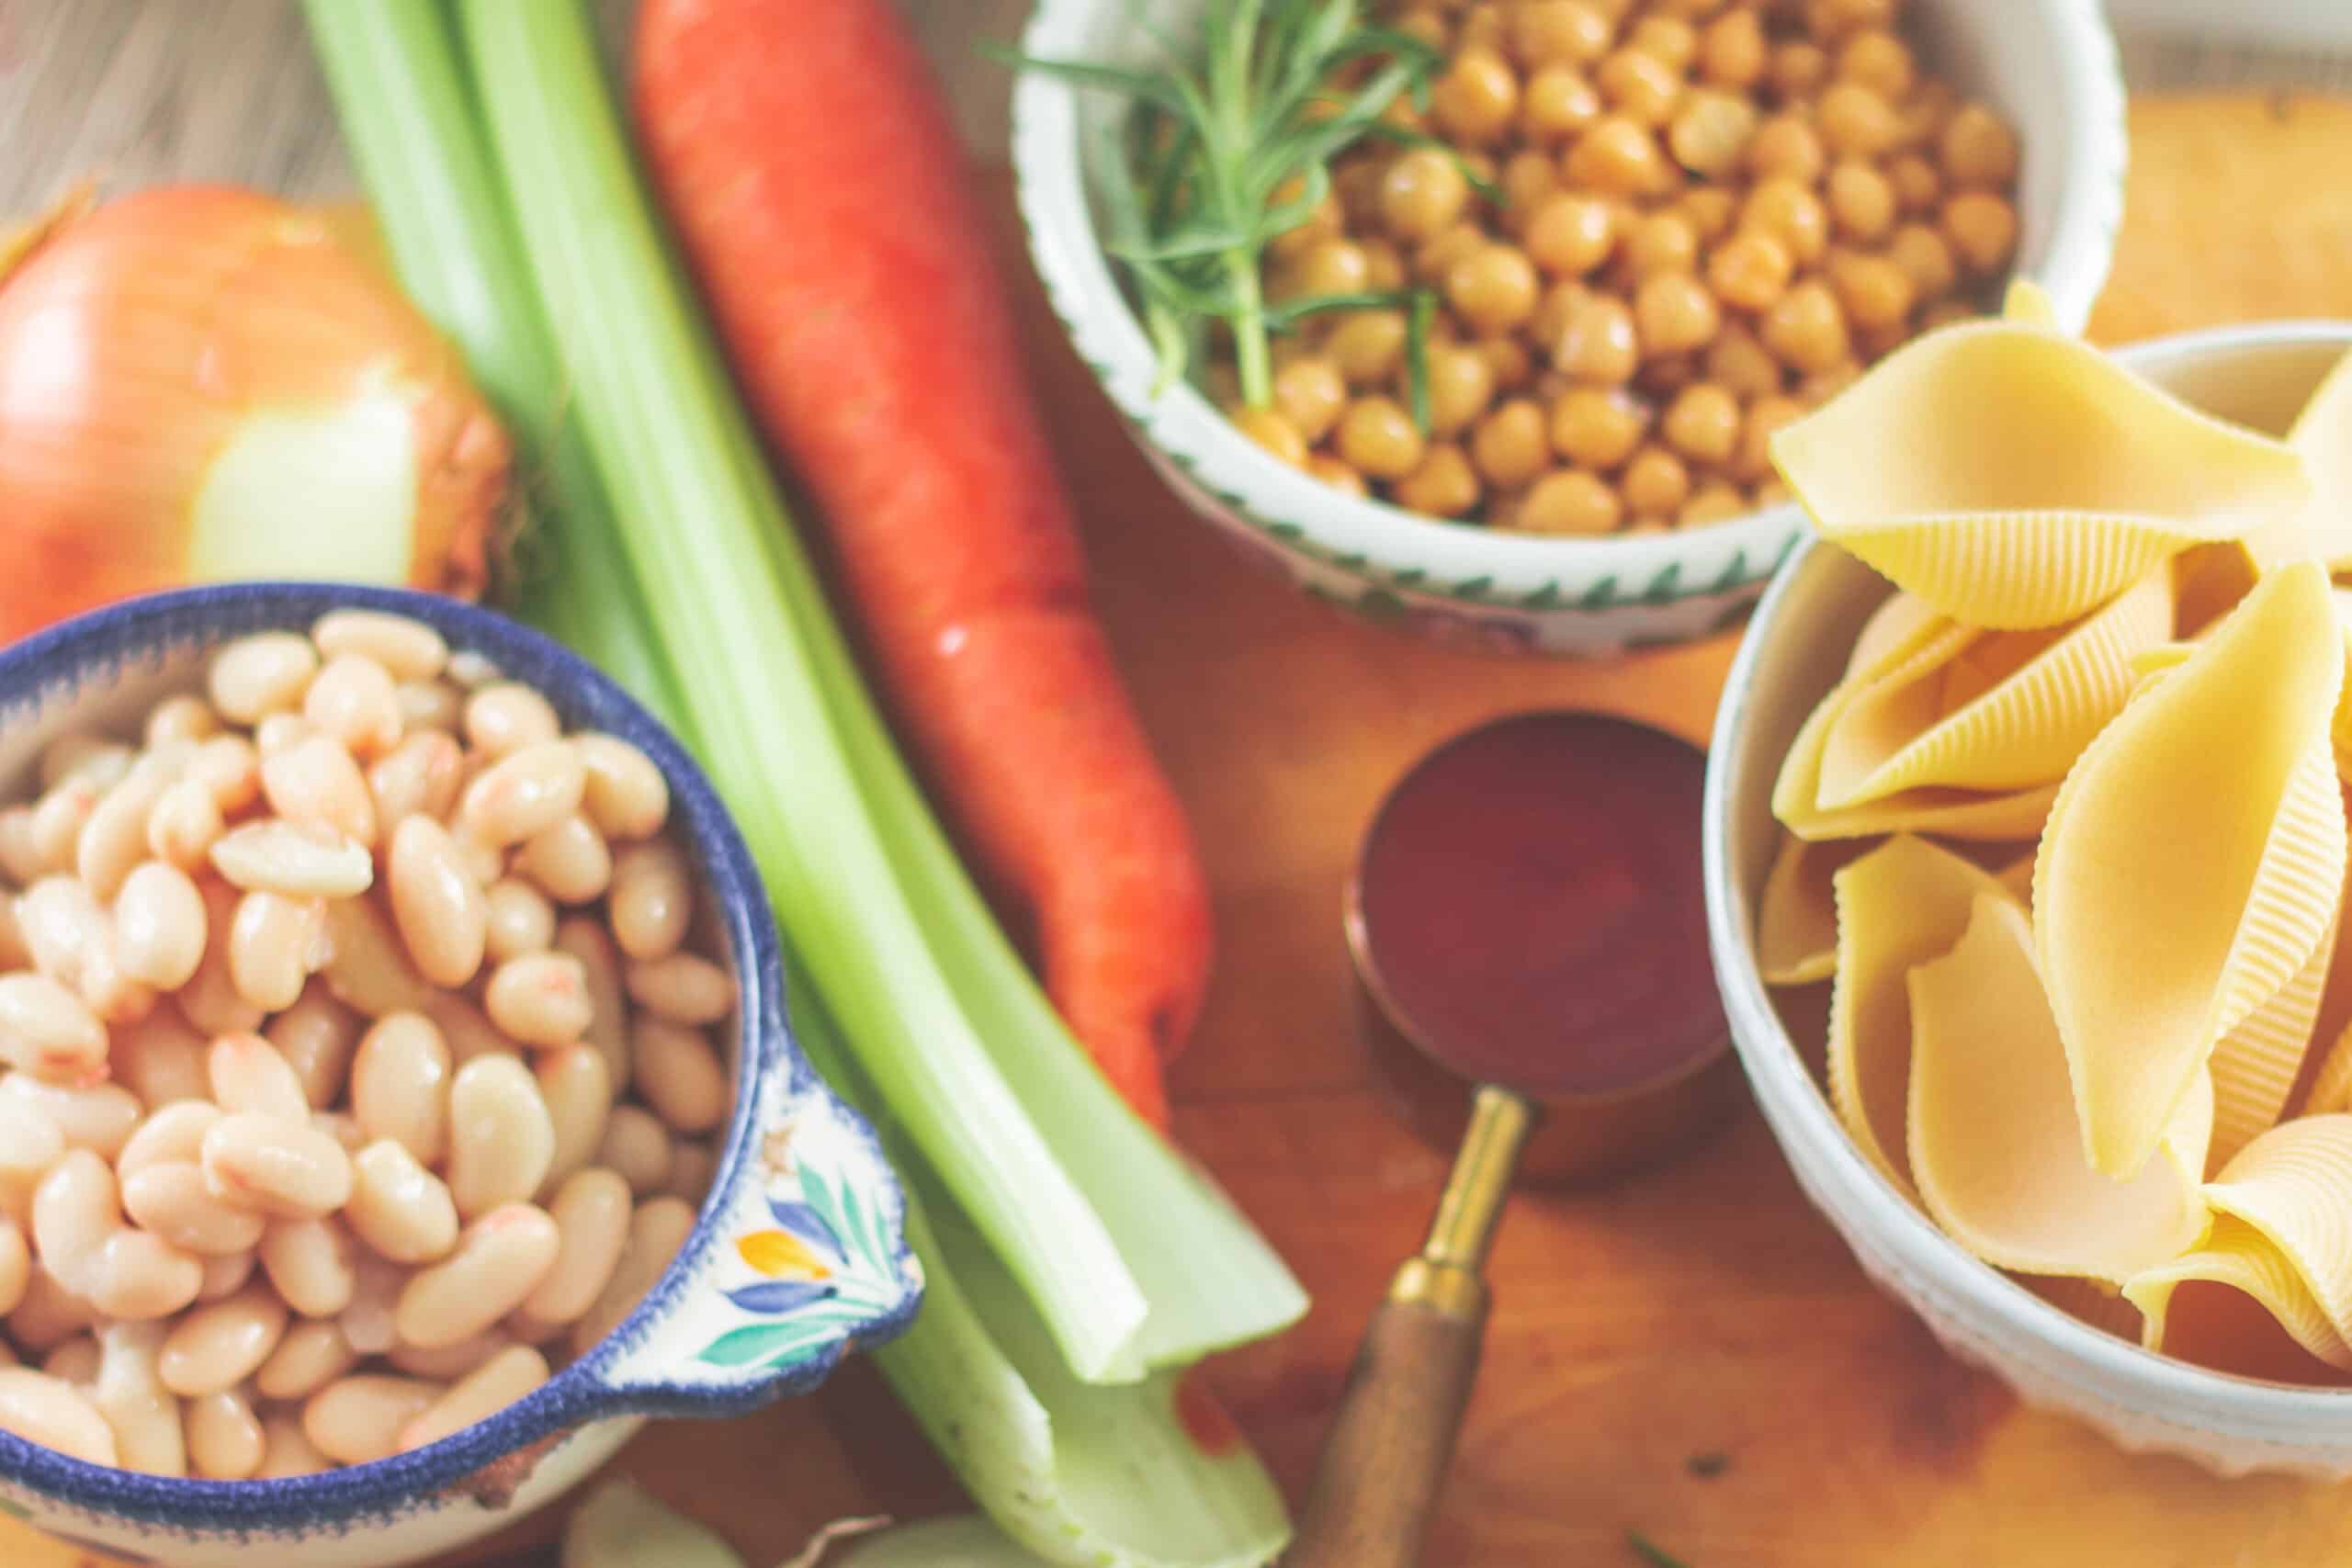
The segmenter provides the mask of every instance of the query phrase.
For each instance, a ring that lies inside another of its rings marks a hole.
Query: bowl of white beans
[[[749,853],[702,773],[665,729],[614,682],[546,638],[485,610],[413,592],[291,583],[208,586],[117,604],[0,650],[0,1505],[44,1529],[136,1561],[369,1568],[442,1552],[506,1524],[587,1475],[649,1415],[725,1416],[820,1382],[850,1348],[886,1340],[912,1319],[922,1282],[902,1235],[903,1200],[868,1126],[819,1080],[789,1033],[777,936]]]

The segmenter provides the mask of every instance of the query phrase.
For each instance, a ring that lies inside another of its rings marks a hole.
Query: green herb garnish
[[[1396,305],[1408,309],[1414,407],[1425,424],[1424,346],[1434,301],[1423,289],[1265,300],[1261,263],[1270,243],[1307,220],[1330,189],[1330,160],[1368,135],[1420,145],[1428,140],[1380,118],[1401,96],[1421,105],[1442,57],[1417,38],[1364,22],[1359,0],[1208,0],[1199,68],[1141,69],[1012,55],[1013,63],[1132,98],[1122,166],[1107,172],[1108,250],[1134,277],[1164,383],[1181,378],[1196,357],[1206,323],[1218,321],[1230,333],[1243,402],[1260,408],[1271,400],[1270,338],[1309,314],[1333,310]],[[1351,70],[1363,78],[1342,88]]]
[[[1650,1568],[1690,1568],[1683,1561],[1653,1543],[1640,1531],[1628,1529],[1625,1539],[1629,1550]]]

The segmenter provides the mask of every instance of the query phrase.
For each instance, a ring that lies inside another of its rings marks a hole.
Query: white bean
[[[302,1430],[317,1452],[343,1464],[359,1464],[385,1458],[398,1451],[398,1436],[406,1424],[432,1406],[445,1392],[441,1384],[419,1380],[377,1374],[343,1377],[311,1395],[302,1407]]]
[[[86,1297],[94,1292],[101,1252],[108,1237],[123,1226],[115,1176],[107,1162],[86,1149],[71,1149],[43,1176],[33,1195],[31,1237],[45,1268],[71,1291]]]
[[[143,1115],[140,1101],[127,1089],[114,1083],[72,1086],[49,1083],[21,1073],[0,1076],[0,1101],[7,1101],[54,1127],[69,1146],[88,1149],[107,1160],[114,1159]]]
[[[692,890],[686,861],[675,846],[665,840],[653,840],[628,846],[616,856],[607,907],[614,940],[624,954],[637,960],[656,960],[675,953],[684,939],[692,913]]]
[[[28,1190],[62,1157],[68,1145],[62,1131],[36,1102],[0,1092],[0,1187]]]
[[[670,804],[667,783],[650,757],[633,744],[606,734],[587,734],[572,740],[585,772],[585,804],[590,818],[610,840],[632,840],[649,838],[661,829],[667,818]]]
[[[314,732],[309,721],[299,713],[275,713],[264,717],[254,728],[254,740],[258,756],[264,761],[310,739]]]
[[[528,1346],[514,1346],[492,1358],[402,1426],[396,1439],[399,1451],[404,1452],[447,1438],[514,1403],[545,1383],[551,1373],[544,1355]]]
[[[192,978],[202,958],[209,936],[204,901],[194,882],[175,865],[159,860],[141,863],[128,874],[117,896],[113,914],[117,956],[125,976],[163,991],[175,990]]]
[[[40,789],[48,793],[67,783],[83,783],[102,791],[126,775],[135,757],[131,748],[103,737],[83,733],[67,733],[51,741],[43,750],[36,773]]]
[[[447,678],[463,690],[469,692],[504,677],[500,666],[487,655],[472,649],[454,649],[445,669]]]
[[[595,1303],[573,1328],[571,1343],[575,1354],[583,1354],[622,1323],[667,1269],[695,1225],[695,1208],[675,1198],[661,1197],[641,1203],[632,1216],[628,1241],[619,1262]]]
[[[447,682],[435,681],[401,681],[395,687],[395,699],[406,733],[412,737],[419,730],[429,729],[454,735],[461,724],[464,694]]]
[[[210,864],[232,886],[251,891],[267,891],[293,898],[345,898],[365,892],[374,883],[374,863],[366,846],[326,824],[273,818],[246,823],[220,837],[209,849]]]
[[[85,1462],[106,1466],[117,1466],[119,1456],[111,1429],[94,1404],[67,1383],[21,1367],[0,1368],[0,1428]]]
[[[150,749],[167,741],[201,741],[218,732],[220,721],[208,702],[194,694],[184,693],[166,697],[149,712],[142,727],[142,740]]]
[[[633,1212],[631,1192],[625,1179],[608,1168],[592,1168],[576,1172],[558,1191],[548,1210],[561,1238],[555,1266],[518,1310],[521,1316],[548,1325],[567,1325],[584,1316],[612,1278],[628,1240]]]
[[[288,1324],[287,1306],[266,1283],[256,1281],[229,1298],[196,1308],[171,1328],[162,1343],[159,1368],[164,1385],[184,1397],[194,1397],[234,1387],[252,1375],[275,1350]]]
[[[256,1267],[255,1253],[250,1250],[205,1258],[203,1277],[196,1300],[201,1303],[222,1300],[243,1289],[251,1280]]]
[[[514,682],[501,682],[477,688],[466,701],[463,724],[466,737],[471,746],[492,759],[502,758],[526,746],[554,741],[560,735],[560,722],[552,705],[537,691]]]
[[[146,821],[146,845],[155,859],[191,874],[207,863],[211,849],[227,829],[212,786],[191,772],[163,792]]]
[[[231,977],[240,995],[266,1013],[288,1007],[299,998],[310,975],[327,961],[324,901],[314,898],[293,898],[264,890],[245,893],[232,916],[229,952]]]
[[[70,1083],[105,1075],[109,1043],[106,1029],[77,995],[43,975],[21,972],[0,976],[0,1059],[18,1069],[45,1078]]]
[[[548,740],[526,745],[500,760],[472,781],[463,792],[457,813],[459,831],[478,843],[495,846],[514,845],[548,828],[580,808],[585,779],[578,756],[565,741]]]
[[[0,878],[20,886],[29,884],[47,873],[49,869],[40,853],[33,828],[34,807],[19,804],[0,809]]]
[[[60,1344],[96,1322],[96,1312],[84,1297],[67,1289],[44,1264],[36,1259],[31,1269],[23,1299],[7,1319],[7,1335],[17,1348],[28,1354],[39,1354]]]
[[[275,813],[289,821],[311,823],[334,829],[367,847],[378,842],[378,818],[366,780],[350,751],[336,739],[312,734],[272,754],[266,752],[261,768],[263,792]]]
[[[387,871],[394,919],[416,970],[427,980],[451,988],[469,983],[481,965],[487,942],[488,906],[484,892],[458,844],[439,823],[421,814],[404,818],[391,835]]]
[[[105,912],[86,886],[73,876],[50,875],[35,883],[20,896],[16,906],[19,933],[39,972],[78,993],[90,955],[107,942],[108,931]]]
[[[22,1230],[13,1218],[0,1217],[0,1318],[13,1313],[23,1301],[31,1270],[29,1246]]]
[[[632,1054],[638,1068],[638,1091],[675,1132],[689,1134],[707,1133],[726,1118],[729,1097],[728,1076],[714,1048],[701,1032],[648,1015],[639,1017],[632,1032]]]
[[[249,1113],[307,1125],[311,1111],[300,1081],[291,1066],[269,1041],[258,1034],[239,1033],[221,1036],[213,1042],[207,1055],[208,1077],[213,1100],[226,1114]]]
[[[354,1188],[343,1216],[361,1240],[385,1258],[406,1264],[430,1263],[447,1256],[456,1243],[460,1221],[447,1186],[397,1141],[387,1137],[368,1145],[354,1158]]]
[[[478,1056],[487,1055],[521,1055],[522,1044],[500,1032],[478,1007],[460,993],[442,993],[427,1010],[427,1014],[442,1032],[454,1064],[461,1066]]]
[[[502,878],[486,888],[486,950],[489,960],[499,962],[550,949],[557,923],[554,906],[543,893],[527,883],[513,878]]]
[[[269,1021],[264,1034],[291,1066],[302,1087],[308,1104],[314,1110],[327,1109],[341,1101],[360,1033],[360,1020],[334,998],[322,981],[312,981],[294,1004]]]
[[[411,1271],[363,1248],[357,1259],[357,1280],[352,1303],[337,1321],[351,1347],[363,1355],[381,1354],[392,1348],[398,1341],[394,1317],[398,1300]]]
[[[461,1379],[519,1341],[505,1326],[498,1326],[450,1345],[428,1349],[404,1344],[395,1344],[385,1357],[396,1371],[413,1376],[447,1382]]]
[[[224,1201],[277,1218],[305,1218],[334,1213],[348,1201],[351,1182],[350,1158],[337,1140],[309,1126],[289,1123],[274,1117],[247,1113],[227,1115],[204,1134],[201,1163],[210,1190]]]
[[[604,895],[612,878],[612,854],[605,839],[584,816],[575,812],[526,840],[515,855],[514,869],[560,904],[576,905],[590,903]]]
[[[24,940],[17,918],[16,897],[4,887],[0,887],[0,969],[14,970],[32,964],[31,953]]]
[[[58,1346],[41,1360],[40,1371],[87,1393],[96,1381],[100,1362],[100,1352],[95,1333],[78,1334]]]
[[[80,833],[95,810],[103,789],[97,784],[71,779],[47,791],[34,807],[29,822],[29,843],[38,875],[69,873],[74,871]]]
[[[159,1236],[126,1225],[108,1235],[100,1251],[89,1298],[90,1304],[102,1317],[138,1321],[167,1317],[193,1303],[201,1288],[204,1275],[203,1259]]]
[[[299,1413],[271,1413],[263,1417],[263,1457],[259,1467],[254,1473],[254,1479],[286,1479],[322,1472],[334,1467],[334,1461],[312,1444],[303,1429]]]
[[[632,1102],[613,1106],[594,1161],[621,1174],[639,1199],[655,1196],[663,1190],[673,1162],[672,1138],[660,1119]]]
[[[608,1065],[594,1046],[583,1043],[537,1054],[532,1069],[548,1112],[553,1134],[552,1153],[542,1189],[563,1180],[588,1163],[603,1142],[614,1100]]]
[[[331,1138],[349,1156],[356,1156],[369,1141],[368,1134],[356,1117],[344,1111],[313,1111],[309,1117],[310,1124],[316,1131]]]
[[[209,1036],[257,1029],[266,1014],[239,992],[231,970],[232,931],[241,898],[236,889],[222,882],[206,879],[198,886],[205,902],[208,940],[205,953],[193,977],[175,993],[180,1010],[192,1026]]]
[[[259,1261],[271,1284],[288,1306],[307,1318],[329,1318],[340,1314],[351,1303],[356,1289],[356,1247],[348,1229],[334,1215],[299,1220],[282,1220],[270,1224],[258,1249]]]
[[[253,634],[224,645],[213,660],[207,679],[212,706],[223,716],[241,725],[253,725],[270,713],[297,708],[319,663],[316,652],[309,639],[291,632],[274,631]]]
[[[403,730],[392,677],[382,665],[365,654],[351,652],[332,656],[314,679],[304,698],[303,716],[315,731],[338,740],[355,758],[365,759],[383,754],[398,744]]]
[[[254,742],[240,735],[220,735],[201,742],[185,768],[185,777],[201,782],[211,792],[217,809],[224,818],[241,813],[260,796],[259,753]]]
[[[718,1156],[707,1142],[682,1138],[675,1145],[669,1172],[663,1185],[664,1191],[698,1206],[714,1181],[718,1168]]]
[[[174,774],[159,770],[133,771],[106,792],[92,810],[76,838],[75,872],[98,901],[112,900],[125,878],[145,855],[147,822],[156,804],[174,781]]]
[[[360,1359],[337,1322],[307,1320],[290,1325],[275,1348],[254,1373],[255,1387],[265,1398],[275,1401],[300,1400],[351,1370]]]
[[[185,1476],[189,1471],[180,1401],[159,1379],[158,1362],[164,1329],[156,1323],[117,1323],[98,1328],[99,1361],[91,1397],[113,1434],[121,1468],[164,1476]]]
[[[218,1106],[201,1097],[205,1080],[199,1066],[198,1095],[162,1104],[141,1122],[121,1146],[114,1160],[119,1178],[126,1179],[153,1165],[175,1162],[195,1162],[200,1159],[203,1136],[224,1114]]]
[[[606,1056],[616,1096],[627,1094],[633,1077],[628,1036],[629,1010],[626,999],[618,953],[600,921],[577,916],[563,920],[555,930],[554,950],[566,953],[580,963],[590,998],[590,1018],[584,1037]]]
[[[520,1305],[539,1285],[553,1267],[560,1242],[555,1223],[543,1210],[517,1202],[491,1211],[469,1225],[449,1258],[417,1272],[402,1290],[396,1307],[395,1326],[401,1341],[424,1348],[447,1346],[485,1330]]]
[[[439,1166],[447,1151],[452,1065],[450,1051],[439,1029],[423,1014],[398,1011],[383,1017],[363,1035],[353,1063],[350,1088],[351,1110],[370,1140],[390,1138],[403,1145],[421,1165]]]
[[[698,1026],[716,1024],[729,1017],[737,1006],[738,993],[734,979],[723,966],[694,953],[677,953],[658,960],[627,964],[624,983],[631,1001],[675,1022]]]
[[[134,1223],[176,1247],[206,1258],[246,1252],[261,1242],[265,1224],[262,1215],[228,1206],[211,1194],[200,1167],[194,1160],[164,1160],[127,1172],[121,1179],[121,1203]]]
[[[409,734],[393,750],[371,763],[366,778],[376,810],[379,835],[389,835],[406,818],[419,814],[437,818],[446,817],[454,806],[464,777],[465,758],[454,738],[438,730],[429,729]]]
[[[526,1201],[537,1192],[554,1156],[556,1133],[535,1078],[517,1058],[502,1055],[481,1056],[457,1071],[448,1096],[448,1187],[458,1214],[469,1221],[503,1205]]]
[[[251,1400],[242,1391],[232,1389],[200,1396],[186,1404],[184,1441],[190,1468],[197,1476],[218,1481],[244,1480],[258,1474],[263,1465],[266,1445],[262,1422]]]
[[[331,658],[347,654],[363,655],[382,666],[394,679],[401,681],[428,681],[437,677],[448,660],[448,648],[438,631],[424,622],[390,613],[356,609],[338,609],[321,617],[312,626],[311,637],[321,652]]]
[[[582,1037],[592,1019],[594,1004],[583,966],[568,953],[548,953],[529,954],[506,961],[491,973],[481,1001],[491,1020],[503,1033],[528,1045],[549,1048],[572,1043]]]
[[[154,989],[133,979],[121,970],[110,919],[101,914],[102,931],[99,942],[86,955],[79,988],[81,998],[101,1021],[113,1027],[133,1024],[151,1015],[158,1001]]]
[[[417,974],[397,932],[370,898],[334,899],[327,907],[327,934],[332,955],[322,972],[333,996],[366,1017],[377,1018],[400,1010],[423,1011],[441,993]]]

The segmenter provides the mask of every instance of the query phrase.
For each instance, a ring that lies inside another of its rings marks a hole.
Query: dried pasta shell
[[[2249,546],[2243,539],[2189,547],[2173,558],[2176,609],[2176,635],[2184,639],[2194,637],[2239,604],[2258,580],[2259,572]]]
[[[1919,838],[1897,836],[1842,869],[1832,877],[1837,914],[1836,971],[1832,990],[1826,1075],[1833,1108],[1860,1150],[1905,1194],[1915,1194],[1909,1168],[1907,1134],[1914,1030],[1906,976],[1913,968],[1949,953],[1967,931],[1974,902],[1984,895],[2016,906],[1992,875],[1955,853]]]
[[[1849,680],[1865,679],[1917,646],[1944,620],[1933,609],[1914,596],[1900,592],[1888,595],[1863,623],[1850,654],[1845,678]]]
[[[2251,532],[2245,543],[2258,569],[2267,571],[2298,559],[2317,559],[2335,570],[2352,567],[2352,354],[2339,359],[2311,396],[2288,434],[2287,445],[2303,457],[2312,493],[2303,506]]]
[[[2301,1348],[2332,1366],[2352,1370],[2352,1348],[2336,1331],[2299,1272],[2282,1251],[2257,1229],[2233,1215],[2220,1213],[2200,1247],[2142,1272],[2123,1285],[2123,1295],[2142,1314],[2141,1341],[2146,1348],[2203,1360],[2191,1346],[2173,1343],[2171,1304],[2180,1285],[2204,1280],[2234,1289],[2259,1303]]]
[[[1832,881],[1835,874],[1869,846],[1863,840],[1813,843],[1785,833],[1758,899],[1756,951],[1760,977],[1770,986],[1806,985],[1831,977],[1837,964],[1837,917]]]
[[[2210,1085],[2183,1096],[2160,1140],[2161,1154],[2126,1182],[2114,1180],[2088,1165],[2079,1135],[2064,1052],[2034,959],[2030,921],[2010,898],[1997,889],[1974,899],[1964,935],[1947,954],[1914,967],[1906,977],[1912,1029],[1908,1134],[1911,1170],[1924,1204],[1950,1236],[1984,1261],[2019,1272],[2085,1277],[2120,1283],[2194,1247],[2207,1225],[2199,1189],[2213,1113]]]
[[[2059,331],[2054,304],[2047,292],[2032,279],[2021,276],[2013,279],[2005,292],[2001,319],[2015,325],[2053,332]]]
[[[2352,1025],[2347,1025],[2332,1045],[2322,1061],[2302,1107],[2303,1114],[2329,1113],[2352,1110]]]
[[[1891,355],[1839,398],[1773,435],[1771,457],[1824,535],[1942,614],[1973,626],[2006,629],[2057,625],[2086,615],[2188,546],[2239,537],[2265,520],[2302,506],[2312,494],[2301,457],[2284,444],[2198,412],[2065,335],[2009,322],[1985,321],[1926,334]],[[1855,453],[1901,454],[1899,461],[1855,461]]]
[[[2093,1166],[2120,1179],[2138,1172],[2217,1043],[2301,972],[2333,917],[2345,874],[2346,822],[2327,732],[2346,667],[2323,572],[2305,563],[2272,574],[2189,658],[2127,707],[2084,752],[2058,794],[2038,859],[2033,901],[2039,962],[2064,1043],[2086,1147]]]
[[[2092,1327],[2130,1341],[2140,1341],[2143,1329],[2143,1314],[2111,1283],[2088,1278],[2017,1274],[2012,1276],[2018,1284],[2055,1307]]]
[[[2352,1343],[2352,1115],[2333,1113],[2299,1118],[2278,1125],[2250,1143],[2205,1190],[2206,1201],[2217,1212],[2244,1222],[2275,1247],[2300,1279],[2337,1337]]]
[[[2332,918],[2318,946],[2287,986],[2252,1013],[2218,1043],[2210,1061],[2215,1097],[2215,1122],[2208,1168],[2220,1169],[2253,1139],[2278,1122],[2304,1063],[2336,944],[2340,923]]]
[[[1816,803],[1828,809],[1854,806],[1909,789],[1936,785],[1998,793],[2060,780],[2084,748],[2124,705],[2134,682],[2132,657],[2166,640],[2173,624],[2173,593],[2169,572],[2159,570],[2068,628],[1982,634],[1939,664],[1926,661],[1934,646],[1875,679],[1848,701],[1825,740]]]
[[[1996,879],[2023,908],[2031,908],[2032,885],[2037,852],[2030,851],[2021,856],[2010,862],[1995,874]]]

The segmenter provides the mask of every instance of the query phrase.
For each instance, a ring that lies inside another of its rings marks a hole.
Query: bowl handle
[[[603,1388],[602,1413],[728,1414],[817,1385],[848,1350],[892,1338],[910,1322],[922,1292],[922,1272],[905,1238],[903,1198],[871,1129],[804,1066],[759,1074],[755,1115],[741,1124],[722,1164],[721,1185],[707,1199],[698,1224],[629,1321],[589,1353],[585,1362]]]

